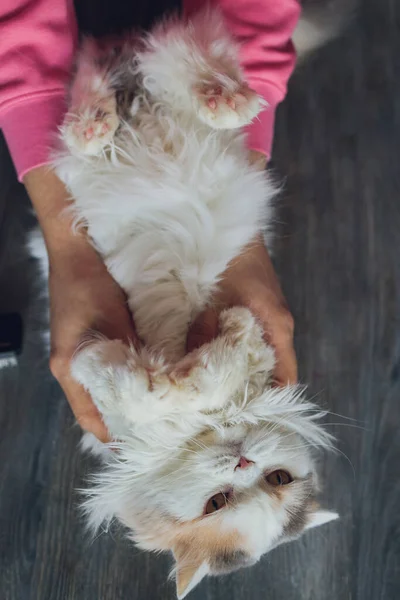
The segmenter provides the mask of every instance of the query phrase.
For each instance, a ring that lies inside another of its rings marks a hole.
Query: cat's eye
[[[266,476],[266,481],[270,484],[275,487],[286,485],[292,483],[293,479],[287,471],[279,469],[274,471],[270,473]]]
[[[228,493],[221,493],[216,494],[209,499],[206,505],[204,513],[206,514],[210,514],[219,510],[225,507],[228,501]]]

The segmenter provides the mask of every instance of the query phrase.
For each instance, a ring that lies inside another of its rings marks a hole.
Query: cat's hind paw
[[[106,106],[104,107],[85,111],[81,114],[77,114],[69,113],[62,128],[63,137],[68,147],[73,151],[89,156],[96,156],[100,154],[104,148],[111,144],[115,133],[119,125],[119,119],[116,113],[114,106]]]
[[[262,108],[263,102],[256,93],[246,84],[238,85],[234,92],[217,83],[197,87],[195,92],[199,107],[198,112],[199,118],[205,123],[211,127],[217,129],[232,129],[241,127],[250,123],[257,115]]]

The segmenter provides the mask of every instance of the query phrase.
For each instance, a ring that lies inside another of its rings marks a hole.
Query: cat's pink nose
[[[236,469],[245,469],[254,464],[254,462],[244,457],[240,457],[239,461],[236,467]]]

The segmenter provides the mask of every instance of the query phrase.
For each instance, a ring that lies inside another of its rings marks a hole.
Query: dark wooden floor
[[[278,224],[277,267],[297,324],[296,343],[302,380],[310,383],[310,392],[335,413],[328,419],[343,454],[323,461],[325,503],[342,514],[340,521],[310,533],[300,541],[274,551],[254,568],[220,580],[208,580],[192,596],[196,600],[394,600],[400,597],[400,65],[400,2],[395,0],[363,0],[357,17],[345,36],[322,51],[293,78],[288,98],[278,115],[274,160],[277,176],[285,181]],[[89,465],[76,450],[79,434],[57,384],[49,376],[40,332],[43,322],[35,266],[24,259],[21,245],[30,220],[23,191],[17,184],[3,143],[0,149],[0,310],[20,309],[26,324],[26,345],[18,366],[0,371],[0,595],[3,600],[166,600],[174,597],[173,585],[165,582],[170,559],[145,555],[130,547],[117,530],[100,536],[93,543],[86,537],[76,509],[77,494]],[[103,32],[110,4],[117,24],[127,21],[126,2],[92,2],[79,10],[83,26]],[[142,22],[148,23],[150,12],[143,9]]]

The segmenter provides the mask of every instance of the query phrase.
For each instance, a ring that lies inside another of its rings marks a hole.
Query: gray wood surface
[[[277,217],[276,265],[296,321],[296,343],[301,377],[321,404],[332,409],[329,426],[338,439],[339,456],[323,459],[325,505],[340,512],[342,520],[309,533],[302,540],[276,550],[254,567],[223,579],[207,580],[191,597],[198,600],[392,600],[400,598],[400,325],[400,2],[395,0],[362,0],[359,13],[346,33],[322,51],[293,77],[287,100],[278,112],[274,158],[276,177],[285,184]],[[16,182],[4,143],[0,147],[0,310],[18,310],[24,315],[26,334],[24,351],[17,367],[0,370],[0,597],[4,600],[172,600],[173,585],[165,582],[170,559],[146,555],[133,548],[116,528],[92,541],[85,534],[77,508],[77,493],[91,464],[77,452],[79,432],[59,389],[48,373],[46,353],[40,335],[43,321],[36,266],[23,256],[24,233],[32,222],[22,188]],[[92,2],[82,3],[79,13],[85,29],[105,30],[109,14],[113,14],[115,28],[126,23],[126,2]],[[141,22],[147,24],[154,13],[142,7]]]

